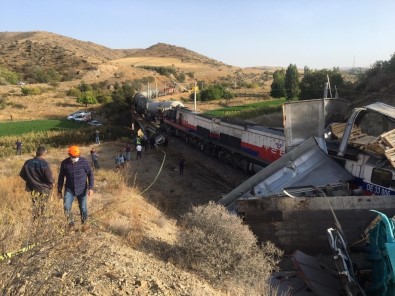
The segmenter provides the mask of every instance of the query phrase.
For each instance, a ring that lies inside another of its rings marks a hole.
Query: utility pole
[[[197,81],[195,81],[194,88],[194,108],[195,112],[197,108],[196,105],[196,93]]]

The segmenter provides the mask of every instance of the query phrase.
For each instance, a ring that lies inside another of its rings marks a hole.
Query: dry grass
[[[140,217],[149,217],[154,220],[160,220],[162,216],[159,211],[146,203],[142,197],[138,196],[138,192],[128,189],[126,172],[118,174],[112,167],[112,157],[106,161],[104,150],[111,154],[110,146],[99,149],[102,160],[101,164],[104,168],[96,171],[95,176],[96,189],[98,193],[90,200],[88,207],[92,217],[92,222],[107,226],[116,233],[135,243],[142,238],[142,230],[145,226]],[[24,241],[37,241],[27,237],[31,218],[31,207],[30,194],[24,191],[25,185],[19,176],[19,172],[25,160],[33,156],[30,155],[4,157],[0,167],[2,174],[0,181],[0,192],[2,192],[2,202],[0,206],[0,233],[4,234],[0,239],[0,253],[25,247]],[[45,223],[65,222],[61,201],[54,196],[49,209],[49,218]],[[60,162],[66,157],[67,149],[49,149],[47,159],[50,163],[56,180]],[[82,155],[87,157],[90,147],[81,147]],[[79,216],[77,205],[75,204],[73,208],[75,216]],[[146,223],[154,225],[150,220]]]
[[[214,73],[219,71],[218,70],[203,64],[184,62],[179,58],[161,57],[131,57],[129,58],[124,58],[116,60],[110,62],[117,65],[138,67],[142,66],[165,67],[173,67],[180,71],[189,72],[198,72],[197,75],[200,73],[208,74],[210,72]]]
[[[23,96],[21,94],[20,87],[16,86],[0,86],[0,97],[6,97],[7,102],[11,102],[0,114],[0,121],[17,120],[28,120],[52,118],[64,118],[71,113],[81,109],[85,109],[85,106],[76,103],[75,98],[67,97],[64,92],[57,89],[50,88],[45,84],[34,87],[39,87],[45,90],[42,94]],[[23,108],[15,108],[15,106],[23,106]]]
[[[269,242],[261,247],[257,246],[257,240],[246,224],[245,226],[240,218],[231,214],[222,206],[212,203],[206,205],[194,207],[192,211],[183,216],[181,224],[183,228],[180,233],[178,241],[179,249],[176,253],[178,262],[182,262],[185,267],[193,269],[215,284],[232,292],[232,295],[262,295],[263,291],[268,291],[267,280],[272,272],[276,267],[282,252]]]

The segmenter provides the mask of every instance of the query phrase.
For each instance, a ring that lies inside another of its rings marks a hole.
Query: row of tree
[[[304,68],[303,75],[298,71],[296,65],[290,64],[286,70],[282,69],[278,70],[273,73],[273,81],[271,87],[271,97],[280,98],[284,97],[291,101],[295,99],[304,100],[322,98],[325,84],[329,78],[332,89],[336,89],[341,91],[342,96],[352,101],[356,97],[363,98],[365,95],[380,94],[381,99],[386,98],[390,102],[395,101],[393,93],[395,90],[395,55],[394,53],[388,61],[376,61],[369,69],[355,73],[352,79],[345,79],[345,73],[340,71],[339,68],[316,70],[312,70],[307,67]]]
[[[337,88],[345,89],[352,89],[354,86],[349,82],[345,82],[339,69],[335,68],[332,70],[325,69],[321,70],[312,70],[307,67],[304,68],[303,76],[300,80],[300,74],[296,66],[297,65],[290,64],[287,69],[276,70],[273,74],[273,81],[271,85],[271,96],[275,98],[280,98],[284,97],[288,100],[296,100],[294,99],[304,100],[322,98],[325,85],[329,78],[331,85]]]

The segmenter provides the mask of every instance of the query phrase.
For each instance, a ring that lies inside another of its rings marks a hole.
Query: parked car
[[[92,115],[91,114],[91,113],[87,111],[78,111],[73,113],[68,116],[67,117],[68,120],[76,120],[74,119],[82,116]]]
[[[104,125],[96,120],[92,120],[86,123],[92,126],[100,126]]]
[[[86,113],[88,114],[79,114],[75,115],[72,119],[73,120],[76,122],[80,122],[79,123],[83,122],[87,122],[91,120],[91,116],[90,113]]]

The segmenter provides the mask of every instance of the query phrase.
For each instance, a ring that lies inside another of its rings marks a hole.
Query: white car
[[[87,122],[91,120],[91,116],[90,113],[88,114],[79,114],[75,116],[72,120],[74,120],[74,121],[79,123],[83,122]]]
[[[86,111],[78,111],[73,113],[68,116],[67,117],[68,120],[76,120],[74,119],[79,118],[85,116],[91,115],[91,113]]]
[[[100,126],[104,125],[96,120],[92,120],[86,123],[90,124],[88,125],[95,126]]]

